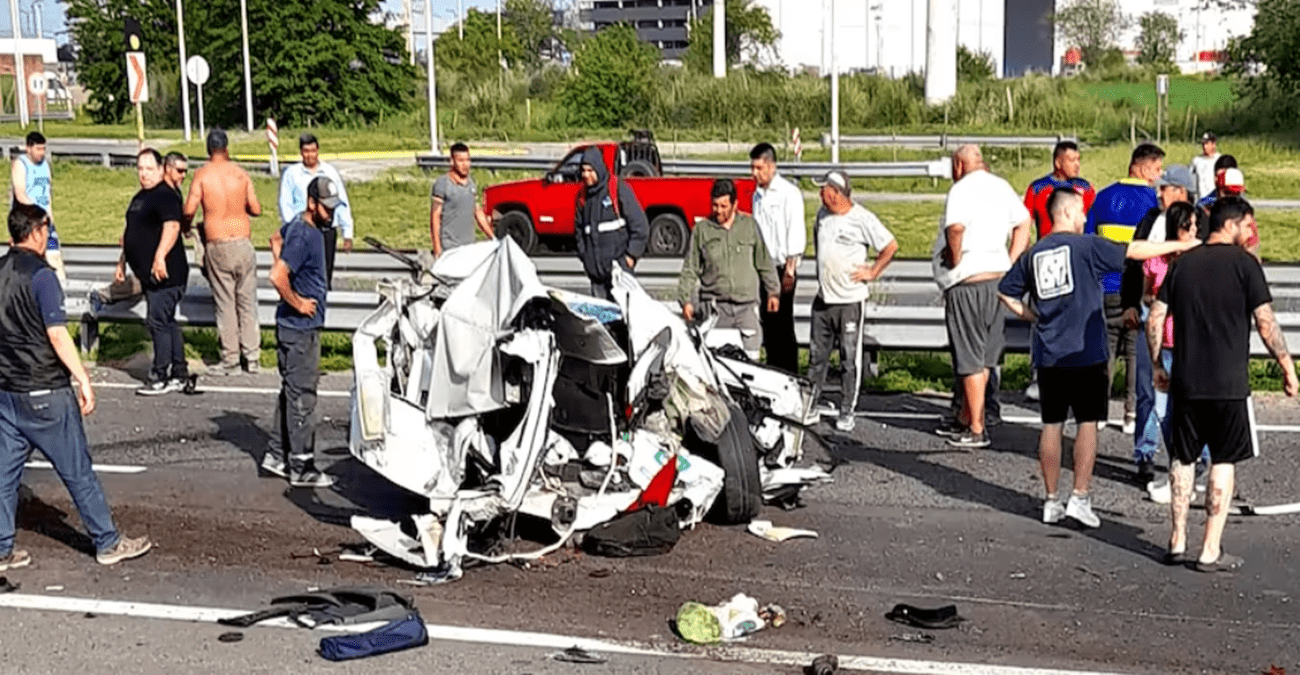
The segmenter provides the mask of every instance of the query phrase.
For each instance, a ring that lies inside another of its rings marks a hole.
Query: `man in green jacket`
[[[716,316],[715,328],[733,328],[739,330],[744,350],[754,360],[758,359],[762,338],[759,305],[761,287],[777,293],[780,287],[775,269],[753,218],[737,211],[737,192],[735,184],[729,178],[714,181],[711,193],[712,213],[710,218],[697,220],[683,265],[678,291],[684,318],[688,321]],[[779,310],[779,295],[773,294],[766,299],[768,313]],[[698,291],[698,304],[694,299]]]

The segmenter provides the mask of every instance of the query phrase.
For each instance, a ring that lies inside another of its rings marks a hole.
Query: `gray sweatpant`
[[[820,295],[813,302],[811,319],[809,379],[818,393],[824,388],[828,366],[830,352],[838,346],[843,370],[841,385],[841,401],[840,410],[842,415],[852,414],[856,410],[862,377],[862,357],[864,333],[862,323],[865,312],[865,301],[846,304],[827,304]]]
[[[758,300],[740,303],[720,300],[701,300],[700,305],[704,313],[703,318],[718,317],[714,329],[736,329],[741,335],[742,345],[744,350],[751,359],[758,361],[763,338]]]

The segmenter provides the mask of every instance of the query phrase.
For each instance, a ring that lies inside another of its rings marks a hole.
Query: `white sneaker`
[[[1072,494],[1069,499],[1066,506],[1065,511],[1066,516],[1074,519],[1089,528],[1098,528],[1101,524],[1101,520],[1094,514],[1091,506],[1090,497],[1086,496],[1081,496]]]
[[[1030,383],[1027,387],[1024,393],[1025,399],[1029,401],[1040,401],[1040,392],[1038,383],[1036,381]]]
[[[1135,433],[1136,429],[1136,416],[1133,414],[1126,414],[1121,431],[1126,435],[1131,435]]]
[[[1106,429],[1109,420],[1103,419],[1096,422],[1097,428],[1100,431]]]
[[[1146,487],[1149,499],[1155,504],[1166,505],[1171,504],[1172,496],[1171,486],[1168,480],[1150,481]]]
[[[1046,524],[1053,524],[1058,522],[1064,518],[1066,514],[1065,506],[1057,499],[1049,499],[1044,502],[1042,521]]]
[[[837,420],[835,424],[836,429],[842,432],[851,432],[855,427],[855,416],[851,414],[846,415],[841,415]]]

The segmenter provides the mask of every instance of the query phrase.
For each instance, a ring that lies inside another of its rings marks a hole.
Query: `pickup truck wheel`
[[[502,215],[495,228],[497,238],[512,237],[525,253],[532,254],[536,248],[538,237],[529,217],[524,211],[511,211]]]
[[[684,254],[689,240],[689,234],[685,221],[678,215],[671,213],[664,213],[655,217],[650,224],[647,251],[650,255],[661,256],[679,256]]]
[[[643,160],[634,160],[627,163],[622,169],[620,173],[620,177],[654,177],[659,175],[658,172],[650,162]]]

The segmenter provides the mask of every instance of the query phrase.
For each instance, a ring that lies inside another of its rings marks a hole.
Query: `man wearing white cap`
[[[898,248],[895,238],[874,214],[852,200],[849,179],[843,171],[829,171],[817,184],[821,186],[820,196],[823,204],[816,217],[814,231],[819,291],[812,306],[809,377],[818,396],[825,384],[830,352],[838,344],[843,373],[841,383],[841,402],[836,428],[845,432],[851,431],[856,423],[854,415],[862,378],[861,363],[863,340],[862,324],[869,291],[868,283],[878,278],[891,261]],[[869,259],[869,249],[875,249],[878,253],[874,262]]]
[[[948,194],[933,250],[932,266],[936,282],[944,294],[946,327],[953,355],[953,369],[961,380],[965,395],[965,405],[957,421],[968,428],[949,439],[949,445],[964,448],[983,448],[992,444],[985,429],[984,394],[990,369],[996,366],[1005,342],[1003,312],[997,292],[998,282],[1011,265],[1029,246],[1033,220],[1016,191],[1003,179],[989,173],[977,145],[962,145],[952,155],[953,185]],[[1008,235],[1011,239],[1010,252],[1007,247]]]

